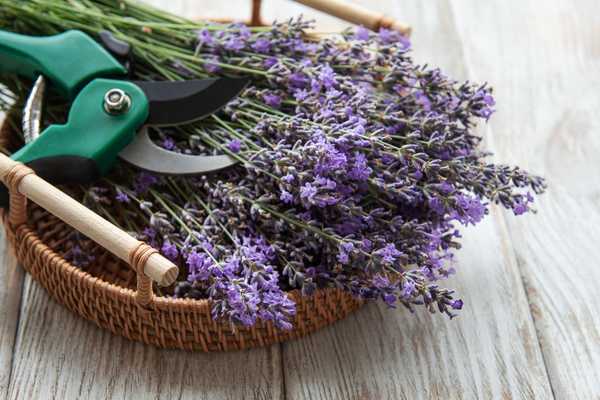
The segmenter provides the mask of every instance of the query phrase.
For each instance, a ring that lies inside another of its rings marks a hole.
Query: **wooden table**
[[[439,66],[452,77],[490,82],[496,89],[498,112],[481,131],[486,137],[485,145],[496,153],[495,160],[520,165],[549,177],[550,189],[538,202],[539,214],[517,218],[495,207],[482,225],[465,230],[464,249],[458,253],[459,272],[450,282],[464,297],[466,307],[454,321],[420,312],[415,315],[377,305],[368,305],[346,320],[301,340],[261,349],[225,354],[194,354],[175,351],[161,351],[112,336],[60,307],[17,266],[4,241],[0,240],[2,263],[0,270],[0,398],[21,399],[183,398],[188,399],[474,399],[503,398],[526,399],[600,399],[600,140],[600,20],[596,1],[518,0],[495,2],[468,1],[366,0],[359,2],[410,23],[414,28],[414,58]],[[177,0],[153,0],[155,4],[187,16],[244,16],[248,9],[247,0],[211,1]],[[321,30],[339,29],[344,23],[283,0],[265,0],[265,19],[281,18],[301,12],[318,20]]]

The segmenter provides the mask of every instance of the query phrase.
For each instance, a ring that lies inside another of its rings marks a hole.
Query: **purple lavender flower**
[[[425,111],[430,111],[432,107],[432,105],[431,101],[427,95],[422,91],[416,91],[414,94],[415,100],[422,106]]]
[[[240,51],[245,47],[245,43],[242,37],[236,36],[232,36],[225,42],[223,47],[227,50],[235,52],[239,52]]]
[[[405,51],[411,48],[411,44],[410,39],[409,37],[405,35],[401,35],[399,39],[399,42],[401,46],[401,49]]]
[[[294,196],[289,192],[285,190],[282,190],[280,195],[280,199],[283,203],[288,204],[289,204],[293,203],[294,199]]]
[[[390,284],[389,278],[384,275],[380,274],[376,274],[373,278],[372,280],[373,286],[379,289],[385,289],[389,287],[390,287],[391,283]]]
[[[399,251],[393,243],[389,243],[375,252],[375,254],[381,258],[385,263],[389,264],[393,264],[397,258],[401,256],[403,253]]]
[[[168,241],[165,241],[162,246],[161,249],[161,253],[166,257],[172,261],[178,260],[177,259],[179,255],[179,252],[174,244]]]
[[[463,194],[459,194],[456,198],[457,206],[457,210],[454,214],[454,217],[466,225],[471,224],[475,224],[481,221],[485,215],[487,211],[485,206],[479,198],[467,196]]]
[[[264,101],[267,105],[272,107],[278,109],[281,105],[282,100],[280,96],[276,94],[267,92],[267,93],[263,94],[263,99]]]
[[[196,35],[199,44],[204,45],[212,45],[213,43],[213,38],[211,32],[207,29],[205,28],[198,31],[197,32],[197,37]]]
[[[336,81],[335,76],[336,76],[334,70],[328,65],[324,65],[319,73],[319,76],[320,82],[324,87],[328,89],[334,86],[334,85]]]
[[[354,244],[350,242],[344,242],[339,246],[338,251],[337,259],[340,263],[344,264],[348,264],[350,261],[350,254],[354,249]]]
[[[323,154],[323,158],[319,161],[315,167],[315,172],[318,176],[326,174],[330,172],[342,170],[346,169],[347,163],[347,158],[346,154],[342,151],[338,150],[334,145],[327,143],[323,143],[321,150]]]
[[[294,92],[294,97],[296,101],[301,102],[302,102],[308,98],[309,94],[309,93],[307,90],[303,89],[299,89]]]
[[[142,231],[142,235],[149,240],[153,240],[156,238],[157,234],[156,230],[150,227],[147,227]]]
[[[361,243],[361,249],[366,252],[370,252],[372,249],[372,242],[368,238],[364,238]]]
[[[367,159],[364,153],[356,152],[354,156],[354,161],[352,167],[349,172],[349,177],[354,180],[361,181],[367,180],[372,172],[372,170],[367,164]]]
[[[265,38],[258,38],[255,43],[252,44],[251,48],[259,53],[267,53],[270,51],[271,47],[271,41]]]
[[[307,201],[312,202],[317,192],[317,190],[314,186],[309,183],[306,183],[301,187],[300,192],[300,196],[302,199],[306,199]]]
[[[304,88],[308,85],[309,81],[309,79],[307,76],[300,72],[296,72],[291,74],[288,76],[288,81],[289,85],[293,88],[300,89]]]
[[[475,115],[488,120],[495,111],[493,107],[495,104],[495,100],[491,94],[490,90],[486,88],[481,88],[475,92],[473,97],[474,107],[474,111]]]
[[[323,86],[320,80],[315,79],[311,79],[313,80],[310,80],[310,92],[314,94],[319,94],[321,91]],[[305,85],[304,84],[300,87],[304,88]]]
[[[195,251],[191,251],[187,257],[186,262],[188,269],[188,278],[187,278],[189,282],[204,281],[208,280],[211,274],[210,270],[213,266],[213,262],[206,254],[198,253]]]
[[[395,30],[391,30],[384,28],[380,28],[378,35],[380,42],[386,45],[399,44],[402,51],[405,51],[409,49],[411,45],[408,37]]]
[[[495,100],[492,95],[488,92],[485,92],[483,95],[483,101],[487,106],[491,107],[495,105],[496,104]]]
[[[237,139],[232,139],[227,145],[228,148],[231,152],[236,153],[240,152],[241,148],[241,141]]]
[[[219,64],[220,60],[217,56],[211,55],[212,56],[207,56],[204,60],[203,66],[206,71],[210,73],[214,73],[219,72],[221,68]]]
[[[369,40],[370,36],[370,31],[362,25],[357,27],[355,33],[354,38],[358,40],[365,41]]]
[[[461,299],[457,299],[450,302],[450,306],[454,309],[457,310],[461,310],[463,307],[463,302]]]
[[[528,207],[526,202],[521,201],[516,203],[515,203],[512,208],[515,215],[521,215],[527,212],[528,211]]]
[[[446,210],[442,200],[438,197],[434,196],[429,199],[428,204],[429,208],[435,213],[441,216],[445,214]]]
[[[265,69],[269,69],[276,65],[278,63],[278,59],[275,57],[269,57],[263,61],[263,66]]]
[[[167,150],[173,151],[176,147],[175,143],[172,138],[166,137],[167,138],[163,139],[161,143],[160,142],[161,147]]]
[[[384,293],[382,297],[384,303],[390,307],[394,307],[397,301],[397,297],[394,294],[390,293]]]
[[[385,28],[381,27],[378,33],[380,41],[385,44],[391,44],[399,42],[402,35],[399,32]]]
[[[292,174],[287,174],[281,178],[282,181],[289,184],[290,183],[294,182],[295,178]]]
[[[412,280],[406,280],[406,281],[402,287],[401,294],[401,296],[405,299],[410,299],[413,295],[416,290],[416,285],[414,281]]]
[[[128,195],[124,192],[118,189],[117,188],[117,193],[115,197],[116,200],[121,203],[129,203],[130,201],[130,199]]]
[[[245,40],[249,39],[250,38],[252,34],[249,28],[245,24],[241,23],[233,24],[238,26],[238,32],[239,36]]]
[[[134,189],[137,194],[142,194],[146,192],[154,185],[158,183],[158,178],[151,174],[143,171],[138,174],[136,179],[134,183]]]
[[[450,194],[454,192],[456,190],[455,189],[449,182],[445,181],[444,181],[438,185],[438,187],[439,191],[443,194]]]

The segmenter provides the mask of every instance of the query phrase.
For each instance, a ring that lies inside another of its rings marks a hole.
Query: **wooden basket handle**
[[[400,22],[381,13],[375,12],[367,8],[352,4],[342,0],[293,0],[299,3],[352,23],[364,26],[374,31],[378,31],[381,28],[393,29],[407,36],[411,34],[411,27]]]
[[[159,254],[157,250],[138,240],[92,211],[57,188],[36,175],[33,170],[22,164],[11,159],[4,154],[0,154],[0,178],[8,188],[10,193],[8,221],[14,228],[27,222],[27,199],[31,200],[97,243],[116,256],[129,264],[137,273],[137,284],[136,301],[143,306],[150,304],[153,298],[152,281],[162,286],[167,286],[173,283],[178,275],[178,267]]]
[[[252,0],[252,6],[250,24],[252,26],[260,26],[264,25],[262,21],[261,12],[261,6],[262,0]]]
[[[411,27],[385,15],[360,6],[339,0],[293,0],[299,3],[352,23],[364,26],[374,31],[378,31],[381,28],[385,28],[395,30],[405,35],[409,36],[411,32]],[[254,26],[258,26],[263,25],[261,14],[261,0],[252,0],[252,14],[250,24]]]

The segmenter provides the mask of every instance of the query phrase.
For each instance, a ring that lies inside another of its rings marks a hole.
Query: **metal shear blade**
[[[150,112],[146,124],[151,126],[174,125],[192,122],[203,118],[217,111],[226,105],[228,101],[237,96],[248,84],[249,79],[215,78],[211,79],[171,82],[156,82],[140,81],[132,82],[142,88],[149,100]],[[180,175],[202,174],[217,171],[234,165],[238,161],[226,155],[210,156],[181,154],[166,150],[154,144],[148,135],[147,128],[143,127],[138,133],[133,141],[118,154],[120,158],[141,169],[161,174]]]
[[[247,85],[250,79],[240,78],[211,78],[207,79],[197,79],[182,81],[131,81],[143,90],[149,102],[149,115],[146,121],[146,125],[157,126],[179,125],[199,120],[221,109],[230,101],[238,96]]]
[[[201,119],[219,110],[231,99],[236,97],[248,84],[248,79],[214,78],[215,79],[192,80],[175,82],[157,81],[132,81],[143,90],[149,101],[149,115],[146,121],[146,126],[159,126],[184,124]],[[162,148],[153,143],[148,134],[146,127],[142,127],[132,142],[119,153],[120,158],[138,168],[155,173],[174,175],[186,175],[201,174],[218,171],[236,164],[237,160],[226,155],[212,156],[199,155],[195,156],[172,152]],[[45,84],[44,77],[40,76],[30,94],[23,115],[23,129],[26,143],[35,140],[39,135],[41,120],[41,110]]]
[[[143,128],[137,135],[133,142],[120,152],[119,157],[131,164],[143,170],[161,174],[176,175],[187,175],[202,174],[210,172],[215,172],[230,167],[238,161],[226,155],[209,156],[195,155],[188,155],[169,151],[158,146],[149,137],[147,129]]]

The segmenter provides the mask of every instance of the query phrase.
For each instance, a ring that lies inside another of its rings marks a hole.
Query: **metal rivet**
[[[106,112],[112,115],[118,115],[127,112],[131,104],[131,100],[129,96],[121,89],[113,88],[108,91],[105,95],[104,100],[104,108]]]

